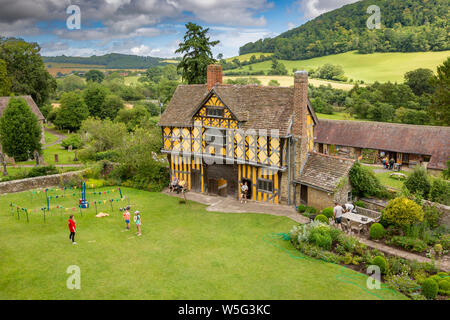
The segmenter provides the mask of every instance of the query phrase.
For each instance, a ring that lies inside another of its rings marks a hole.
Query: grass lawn
[[[285,60],[280,60],[286,67],[289,73],[292,73],[293,68],[300,70],[307,70],[314,69],[327,63],[340,65],[343,67],[345,74],[349,79],[362,80],[368,83],[372,83],[376,81],[383,82],[392,81],[403,82],[403,77],[406,72],[419,68],[429,68],[435,72],[438,65],[443,63],[444,60],[450,55],[450,51],[432,52],[396,53],[385,53],[359,54],[355,51],[321,57],[304,60],[293,61]],[[251,71],[266,71],[270,70],[272,62],[270,60],[251,65],[253,70]],[[232,71],[249,71],[249,64],[241,69]]]
[[[350,113],[340,112],[335,112],[332,114],[328,114],[316,113],[317,117],[323,119],[342,120],[354,120],[363,121],[365,120],[356,119],[349,114]]]
[[[390,177],[389,175],[394,172],[398,172],[396,171],[391,171],[387,172],[375,172],[375,174],[380,181],[382,185],[399,190],[401,190],[403,186],[405,180],[398,180],[398,178]],[[410,175],[411,171],[403,171],[403,170],[399,172],[404,174],[408,177]],[[374,168],[372,167],[367,167],[370,168],[373,172]]]
[[[77,225],[76,246],[72,245],[68,238],[67,220],[71,210],[67,212],[56,209],[44,225],[41,213],[30,213],[31,220],[28,224],[23,213],[20,220],[12,216],[9,206],[10,201],[29,208],[41,208],[44,201],[40,192],[32,201],[30,191],[0,197],[0,244],[0,299],[381,299],[402,299],[406,297],[388,290],[373,290],[371,295],[366,288],[366,276],[340,266],[310,259],[294,259],[285,250],[290,249],[290,244],[282,240],[263,240],[272,233],[288,232],[295,223],[288,218],[259,214],[239,214],[206,212],[204,205],[190,202],[186,205],[179,204],[178,199],[162,194],[122,188],[123,194],[130,197],[133,210],[141,210],[143,237],[135,237],[135,228],[128,232],[124,232],[124,225],[118,205],[125,205],[126,201],[115,202],[113,213],[108,203],[99,209],[112,215],[101,219],[94,217],[95,209],[88,209],[81,218],[75,209]],[[66,289],[67,269],[70,265],[78,265],[81,271],[81,290]],[[68,208],[74,206],[76,201],[70,197],[64,197],[58,204]],[[118,198],[118,192],[111,192],[105,199]],[[96,200],[88,194],[88,200]]]
[[[44,130],[45,144],[44,146],[55,142],[58,140],[58,136],[55,135],[49,132],[45,131]]]

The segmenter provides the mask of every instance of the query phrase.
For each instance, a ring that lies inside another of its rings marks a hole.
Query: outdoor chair
[[[364,230],[364,225],[360,223],[352,221],[350,223],[350,231],[352,234],[354,231],[356,235],[356,231],[359,236]]]
[[[347,219],[343,217],[342,218],[342,223],[341,221],[342,230],[347,233],[351,232],[350,231],[350,221]]]

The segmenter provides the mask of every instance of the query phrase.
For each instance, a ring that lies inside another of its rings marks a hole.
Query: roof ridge
[[[353,124],[357,124],[355,123],[362,124],[379,124],[387,126],[409,127],[414,128],[419,128],[423,127],[428,128],[435,128],[450,129],[450,127],[446,126],[421,125],[413,124],[395,123],[389,122],[373,121],[353,120],[345,120],[331,119],[327,119],[321,118],[320,121],[329,122],[343,122]]]

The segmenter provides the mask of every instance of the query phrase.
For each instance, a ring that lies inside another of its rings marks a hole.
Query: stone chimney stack
[[[293,104],[294,112],[294,116],[293,135],[296,137],[306,137],[307,131],[307,116],[308,86],[308,73],[305,71],[296,71],[294,74],[294,98]]]
[[[217,64],[211,64],[213,65],[208,65],[207,70],[207,89],[210,90],[214,87],[217,83],[222,84],[223,81],[223,77],[222,66]]]

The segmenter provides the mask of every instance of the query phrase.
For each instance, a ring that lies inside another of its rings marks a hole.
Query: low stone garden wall
[[[29,190],[48,187],[56,186],[60,184],[71,180],[74,178],[81,178],[83,171],[73,171],[60,174],[36,177],[23,179],[4,182],[0,183],[0,194],[19,192]]]

